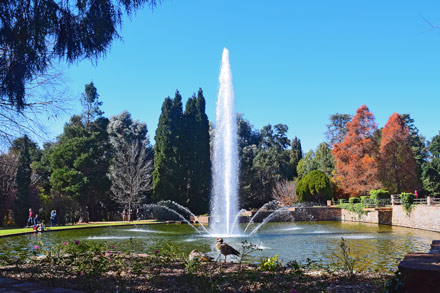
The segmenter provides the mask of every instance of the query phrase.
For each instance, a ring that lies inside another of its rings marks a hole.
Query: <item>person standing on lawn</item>
[[[52,210],[51,212],[50,221],[50,227],[51,227],[55,226],[56,210]]]
[[[33,213],[31,208],[29,208],[29,216],[27,222],[28,227],[34,226],[33,225],[34,221],[33,217]]]
[[[38,213],[37,215],[36,213],[34,220],[34,226],[37,226],[39,221]]]

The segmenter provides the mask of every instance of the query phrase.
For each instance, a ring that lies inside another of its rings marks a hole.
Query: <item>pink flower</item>
[[[65,245],[66,245],[69,243],[67,242],[62,243]]]
[[[110,257],[110,253],[107,253],[106,256],[109,257]]]
[[[110,247],[113,249],[116,247],[112,246]]]
[[[155,252],[153,253],[158,254],[159,252],[159,250],[155,250]]]
[[[79,245],[80,241],[78,240],[76,240],[75,243],[75,245]]]
[[[122,254],[120,253],[122,252],[118,252],[118,255]]]
[[[37,246],[36,244],[34,247],[35,250],[38,250],[39,248],[38,244]]]
[[[106,251],[109,253],[111,253],[111,250]]]
[[[83,272],[81,270],[80,275],[83,275]]]

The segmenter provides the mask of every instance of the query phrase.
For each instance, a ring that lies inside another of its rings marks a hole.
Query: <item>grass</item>
[[[93,222],[81,224],[51,227],[46,227],[44,232],[54,231],[67,230],[72,229],[95,228],[99,227],[122,226],[139,225],[143,225],[163,223],[163,222],[155,220],[143,220],[139,221],[130,221],[132,222],[124,221],[119,221],[97,222]],[[10,236],[30,233],[34,232],[32,228],[0,228],[0,237]]]

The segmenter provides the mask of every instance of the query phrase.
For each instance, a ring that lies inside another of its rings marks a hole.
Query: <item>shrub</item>
[[[370,198],[374,200],[390,199],[390,195],[389,191],[384,190],[380,189],[375,189],[377,190],[370,190]]]
[[[408,214],[412,208],[414,202],[415,196],[415,195],[411,193],[400,193],[401,203],[403,207],[406,211]]]
[[[345,203],[345,199],[339,199],[339,204],[344,204]]]
[[[369,201],[370,197],[368,196],[361,196],[360,198],[360,202],[363,204],[365,204]]]
[[[349,197],[349,203],[352,204],[359,203],[360,202],[359,198],[355,197],[351,197],[350,199]]]
[[[297,189],[298,200],[301,202],[306,201],[313,201],[320,202],[331,199],[332,195],[332,190],[330,180],[325,173],[319,170],[314,170],[306,175],[298,182]]]

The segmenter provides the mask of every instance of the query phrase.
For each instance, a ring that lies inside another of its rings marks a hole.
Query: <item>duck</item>
[[[217,238],[216,241],[216,248],[221,254],[225,256],[225,263],[226,261],[227,255],[234,255],[239,256],[240,254],[238,251],[231,246],[226,243],[223,243],[223,239],[221,238]]]
[[[189,255],[189,260],[192,261],[200,261],[209,262],[213,260],[213,258],[203,253],[198,251],[199,250],[193,249]]]

